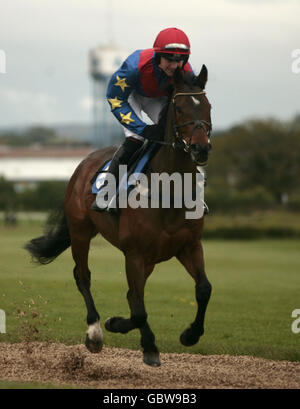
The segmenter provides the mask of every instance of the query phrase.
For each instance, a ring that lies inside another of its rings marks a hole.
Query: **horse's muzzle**
[[[190,154],[192,159],[194,163],[198,165],[203,166],[207,164],[209,154],[212,148],[211,144],[207,142],[207,144],[203,146],[199,144],[194,144],[190,145]]]

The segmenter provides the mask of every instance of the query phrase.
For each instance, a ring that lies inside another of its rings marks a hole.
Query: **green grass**
[[[158,265],[146,284],[145,301],[150,324],[156,336],[157,344],[161,352],[185,352],[207,354],[251,355],[273,359],[283,359],[300,361],[300,334],[295,334],[291,331],[292,311],[300,306],[299,290],[300,286],[300,240],[288,240],[226,241],[208,240],[203,243],[205,252],[206,270],[213,289],[206,317],[205,334],[197,345],[190,348],[183,347],[179,341],[180,333],[193,321],[196,311],[193,281],[176,259]],[[84,342],[86,327],[86,311],[82,296],[77,290],[73,277],[73,261],[69,250],[48,266],[31,265],[29,255],[21,248],[26,241],[41,234],[41,227],[36,223],[21,225],[15,228],[0,227],[0,308],[6,312],[7,334],[0,334],[0,342],[16,342],[26,339],[47,340],[69,344]],[[90,255],[90,268],[92,272],[92,293],[103,324],[107,317],[117,315],[130,316],[126,297],[127,287],[123,254],[106,242],[99,236],[92,243]],[[136,349],[140,348],[139,331],[134,331],[125,335],[109,333],[104,329],[105,345]]]

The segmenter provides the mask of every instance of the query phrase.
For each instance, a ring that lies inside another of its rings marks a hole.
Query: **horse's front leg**
[[[111,332],[126,333],[134,329],[139,329],[141,334],[141,344],[143,348],[144,358],[145,363],[152,366],[160,366],[159,352],[155,344],[155,337],[149,326],[147,319],[147,315],[144,303],[144,289],[147,277],[151,274],[153,267],[149,268],[146,268],[142,258],[137,255],[129,254],[131,255],[126,255],[126,272],[129,289],[127,295],[127,297],[131,313],[130,319],[126,319],[122,317],[113,317],[108,319],[105,323],[105,328]]]
[[[195,293],[198,307],[196,317],[193,323],[181,335],[180,340],[183,345],[187,346],[191,346],[197,343],[200,337],[204,332],[204,321],[206,310],[210,297],[212,288],[210,282],[209,282],[205,273],[203,250],[200,240],[195,246],[191,247],[188,246],[183,249],[177,257],[179,261],[183,264],[186,269],[196,282]]]

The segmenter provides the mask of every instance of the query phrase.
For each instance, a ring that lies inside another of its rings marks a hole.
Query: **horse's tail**
[[[65,212],[63,206],[62,206],[51,213],[50,214],[46,223],[45,234],[28,242],[24,247],[31,255],[34,261],[41,264],[47,264],[51,262],[71,245],[71,241]]]

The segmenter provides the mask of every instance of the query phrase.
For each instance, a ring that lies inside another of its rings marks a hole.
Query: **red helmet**
[[[157,36],[154,43],[153,47],[156,52],[160,54],[171,54],[173,58],[178,59],[182,58],[182,54],[188,57],[190,53],[190,43],[188,38],[185,33],[181,30],[176,28],[168,28],[161,31]]]

